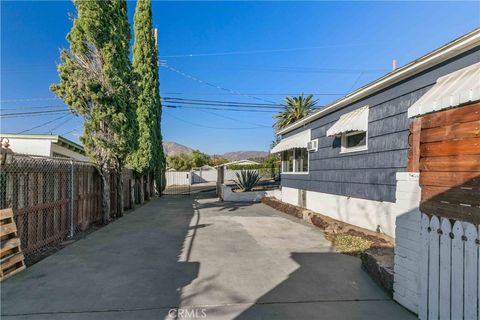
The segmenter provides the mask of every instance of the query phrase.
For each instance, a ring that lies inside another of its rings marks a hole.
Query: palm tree
[[[275,115],[276,122],[273,126],[278,130],[284,128],[293,123],[311,114],[318,100],[314,100],[311,94],[305,97],[302,93],[299,97],[286,97],[284,105],[285,110]]]

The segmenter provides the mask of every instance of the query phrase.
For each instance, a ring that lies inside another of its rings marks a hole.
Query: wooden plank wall
[[[420,172],[420,184],[422,188],[421,212],[448,218],[460,220],[480,225],[480,103],[470,104],[470,105],[430,114],[414,120],[410,127],[410,142],[411,146],[408,165],[409,171]]]

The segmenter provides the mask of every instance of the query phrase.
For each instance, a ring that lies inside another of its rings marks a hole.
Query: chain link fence
[[[12,208],[22,248],[27,260],[46,248],[53,246],[84,231],[93,224],[102,221],[102,179],[94,164],[70,159],[45,157],[15,154],[11,162],[4,165],[0,168],[0,209]],[[123,175],[123,205],[125,209],[132,208],[135,203],[141,203],[150,197],[149,187],[145,185],[146,178],[134,179],[132,171],[125,168]],[[116,216],[119,209],[117,193],[118,182],[117,175],[113,173],[110,176],[110,185],[111,217]]]

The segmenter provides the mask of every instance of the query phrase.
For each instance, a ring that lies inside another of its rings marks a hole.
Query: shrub
[[[244,191],[251,191],[253,187],[257,185],[261,178],[259,172],[256,170],[241,170],[240,172],[236,172],[236,181],[235,181],[238,187]]]

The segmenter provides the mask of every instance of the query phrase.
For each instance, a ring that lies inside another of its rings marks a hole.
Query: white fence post
[[[451,240],[452,240],[450,235],[451,231],[451,225],[450,220],[442,217],[441,222],[440,249],[440,271],[439,292],[440,296],[439,301],[439,319],[442,320],[450,320],[450,298],[451,290],[450,292],[451,276]]]
[[[428,232],[430,222],[428,216],[422,213],[421,222],[421,237],[420,266],[420,290],[419,313],[419,318],[423,320],[428,320],[428,275],[429,263],[428,259],[429,255],[429,230]]]
[[[440,228],[440,224],[439,219],[435,216],[433,216],[430,221],[429,244],[429,253],[428,286],[428,319],[438,319],[438,312],[439,282],[439,266],[440,250],[439,235],[438,231]]]
[[[464,246],[462,238],[463,236],[463,229],[462,225],[460,221],[456,221],[453,227],[452,231],[453,235],[452,244],[452,264],[451,291],[451,315],[457,319],[463,319],[463,284],[464,280],[463,275],[463,268]]]
[[[476,241],[478,237],[476,227],[470,223],[465,223],[466,227],[465,228],[465,253],[464,268],[465,272],[464,277],[465,281],[464,288],[464,319],[478,319],[477,311],[477,306],[479,297],[477,296],[478,290],[477,288],[478,284],[478,251]]]

